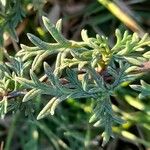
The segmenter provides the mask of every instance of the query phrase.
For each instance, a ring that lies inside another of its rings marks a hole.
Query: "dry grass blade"
[[[119,6],[118,8],[118,5],[113,2],[112,2],[108,0],[98,0],[98,2],[99,2],[103,5],[115,16],[122,22],[130,29],[134,32],[137,32],[138,33],[140,37],[144,35],[144,31],[143,30],[137,22],[126,13],[128,12],[124,12]]]

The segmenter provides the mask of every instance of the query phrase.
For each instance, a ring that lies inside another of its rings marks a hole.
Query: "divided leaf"
[[[60,33],[59,32],[56,28],[50,21],[49,19],[43,16],[43,18],[42,16],[43,22],[46,28],[50,33],[56,41],[64,46],[69,46],[70,44],[70,42],[64,38],[62,34]]]

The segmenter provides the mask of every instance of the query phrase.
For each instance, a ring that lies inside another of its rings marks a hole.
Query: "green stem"
[[[19,115],[19,111],[17,112],[16,113],[13,118],[11,125],[9,129],[8,135],[6,140],[6,144],[4,150],[10,150],[10,148],[13,136],[15,130],[16,124],[20,114]]]
[[[0,46],[0,61],[4,60],[3,59],[3,50]]]

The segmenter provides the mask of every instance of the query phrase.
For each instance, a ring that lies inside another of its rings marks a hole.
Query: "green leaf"
[[[148,90],[149,88],[150,90],[150,84],[147,83],[143,80],[140,81],[140,82],[143,88]]]
[[[34,98],[41,93],[41,90],[39,89],[33,89],[29,91],[24,97],[22,101],[22,102],[26,102]]]
[[[89,73],[95,81],[98,86],[101,87],[101,90],[105,91],[104,82],[104,81],[101,75],[100,75],[96,72],[94,68],[90,67],[87,68]]]
[[[50,66],[45,62],[44,63],[44,70],[46,74],[47,75],[49,80],[53,86],[55,86],[59,87],[60,86],[59,83],[59,79],[58,81],[57,77],[55,77]]]
[[[95,123],[92,125],[95,127],[99,127],[102,126],[100,127],[104,126],[104,123],[102,119],[100,119]]]
[[[93,48],[99,48],[98,45],[97,45],[93,42],[94,40],[94,38],[89,38],[87,34],[87,30],[84,30],[84,28],[81,32],[81,36],[84,42],[89,46]]]
[[[46,28],[50,33],[56,41],[64,46],[69,46],[70,44],[70,42],[64,38],[62,34],[59,33],[55,26],[51,23],[49,19],[43,16],[43,18],[42,16],[43,22]]]
[[[91,123],[97,120],[96,114],[93,114],[92,117],[90,117],[89,123]]]
[[[7,105],[8,107],[7,97],[5,95],[1,101],[0,99],[0,117],[2,120],[7,112]]]
[[[40,86],[40,81],[39,80],[33,71],[30,69],[30,75],[31,79],[34,83],[36,86]]]
[[[131,73],[137,70],[139,68],[136,66],[132,66],[128,68],[125,70],[126,73],[130,73],[131,71]]]
[[[143,57],[150,59],[150,51],[149,51],[145,53],[144,52]]]
[[[89,38],[87,34],[87,30],[84,30],[84,28],[81,32],[81,36],[84,42],[89,43]]]
[[[70,82],[75,86],[82,90],[82,86],[80,81],[78,79],[77,73],[75,71],[68,68],[66,68],[66,70],[67,76]]]
[[[59,19],[56,24],[56,28],[58,31],[59,32],[63,31],[62,30],[62,19]]]
[[[141,91],[142,89],[140,85],[130,85],[131,88],[137,91]]]
[[[141,39],[139,43],[139,45],[143,44],[144,42],[149,40],[149,34],[147,33],[145,33],[143,37]],[[150,41],[149,42],[150,44]]]
[[[41,111],[37,117],[37,120],[41,119],[45,117],[47,117],[45,116],[52,114],[50,115],[54,115],[54,112],[57,105],[61,102],[66,99],[66,97],[64,94],[63,96],[56,98],[58,97],[53,97],[46,105]]]
[[[27,87],[32,88],[36,88],[36,87],[35,83],[31,80],[25,79],[26,78],[16,77],[16,80],[21,84]]]
[[[130,63],[134,65],[140,66],[142,62],[139,60],[135,58],[131,57],[125,57],[126,60]]]
[[[114,116],[113,119],[115,123],[119,124],[123,125],[122,124],[126,123],[126,121],[116,116]]]
[[[62,47],[62,45],[58,43],[56,43],[50,44],[43,41],[39,38],[33,35],[34,34],[27,33],[27,35],[30,41],[39,48],[44,50],[53,51],[57,49],[63,48]],[[29,48],[28,50],[30,50]],[[35,48],[34,49],[35,51]]]
[[[23,44],[20,45],[23,50],[28,51],[38,51],[40,49],[37,47],[30,47]],[[26,34],[30,36],[28,37],[30,37],[31,34],[31,39],[32,39],[32,34],[27,33],[29,34]],[[20,51],[16,54],[18,55]],[[34,37],[35,37],[35,36],[34,35]],[[34,38],[33,37],[33,39],[34,39]],[[31,41],[31,42],[32,42],[33,41]]]
[[[102,134],[103,139],[102,146],[103,147],[107,144],[110,139],[110,135],[111,136],[108,132],[104,131]]]
[[[88,85],[89,77],[87,76],[90,76],[86,73],[83,77],[82,84],[83,90],[86,91],[88,90]]]
[[[52,52],[46,51],[42,52],[44,53],[39,53],[39,54],[35,56],[37,57],[35,57],[33,62],[31,68],[33,71],[37,69],[41,64],[42,61],[52,53],[53,53],[55,52],[50,51]],[[55,51],[56,54],[57,51]]]

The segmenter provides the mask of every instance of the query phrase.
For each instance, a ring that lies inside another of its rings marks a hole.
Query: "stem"
[[[0,61],[4,60],[3,59],[3,50],[0,46]]]
[[[3,150],[4,148],[3,149],[4,145],[4,141],[2,141],[0,145],[0,150]]]
[[[19,111],[17,111],[13,118],[11,125],[9,129],[8,136],[7,137],[6,144],[4,150],[10,150],[10,148],[13,136],[15,130],[16,124],[18,120],[20,113],[19,115]]]
[[[13,46],[15,51],[18,52],[20,48],[19,47],[16,41],[12,38],[11,38]]]

